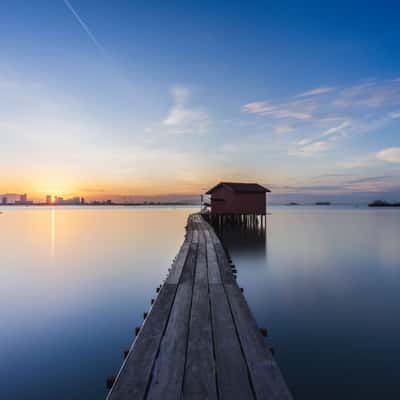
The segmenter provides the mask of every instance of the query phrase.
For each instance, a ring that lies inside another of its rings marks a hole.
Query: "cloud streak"
[[[283,135],[291,132],[295,129],[292,126],[288,125],[278,125],[273,127],[274,132],[279,135]]]
[[[327,151],[330,147],[329,143],[324,141],[316,141],[312,143],[306,143],[305,141],[301,141],[300,147],[293,151],[289,152],[289,155],[293,155],[297,156],[308,157],[314,156],[322,152],[323,152]]]
[[[307,97],[319,95],[329,93],[335,90],[335,88],[331,87],[319,87],[321,88],[316,88],[305,92],[297,95],[295,97],[301,98],[302,97]]]
[[[73,7],[69,1],[70,0],[63,0],[65,5],[70,11],[80,25],[81,27],[86,33],[95,46],[102,52],[104,53],[105,52],[103,47],[96,38],[95,36],[84,21],[82,19],[79,15],[78,13]]]
[[[393,112],[389,113],[389,117],[393,119],[400,119],[400,111],[396,112]]]
[[[257,114],[263,116],[268,116],[272,117],[276,119],[288,119],[304,121],[308,121],[313,118],[311,113],[303,107],[298,107],[298,104],[294,103],[283,104],[281,105],[276,105],[271,102],[265,101],[258,102],[254,102],[248,103],[242,106],[242,111],[246,113],[253,114]]]
[[[190,94],[190,92],[188,88],[180,86],[176,86],[171,90],[171,94],[174,100],[174,103],[163,122],[163,125],[167,127],[170,133],[197,133],[201,134],[206,132],[211,122],[207,113],[203,110],[199,108],[192,108],[188,105]]]
[[[316,177],[308,182],[298,184],[282,185],[268,185],[273,188],[273,193],[300,194],[320,194],[333,195],[361,193],[369,193],[398,192],[400,188],[398,181],[395,177],[389,176],[368,176],[360,177],[349,175],[327,174],[325,175]]]
[[[372,79],[374,80],[363,81],[347,87],[337,88],[326,86],[317,87],[296,95],[277,101],[269,99],[249,102],[242,105],[241,109],[243,113],[255,115],[264,119],[264,125],[273,132],[279,134],[291,131],[291,136],[298,140],[289,145],[289,155],[311,157],[336,147],[339,142],[358,135],[373,131],[383,130],[387,125],[400,119],[400,79],[384,80]],[[299,134],[303,135],[300,141]],[[294,150],[290,146],[294,146]]]
[[[380,151],[376,154],[376,156],[379,160],[391,163],[400,163],[400,147],[392,147],[390,148],[384,149]]]
[[[339,125],[328,129],[323,132],[322,132],[321,136],[327,137],[328,136],[336,135],[342,132],[351,125],[349,121],[345,121]]]
[[[337,163],[338,168],[350,169],[363,168],[371,165],[376,157],[363,157],[365,158],[351,160],[347,161],[341,161]]]
[[[334,106],[342,108],[343,107],[347,107],[371,109],[375,109],[387,106],[395,106],[400,104],[400,81],[394,80],[385,80],[383,81],[371,80],[341,90],[337,97],[333,102]]]

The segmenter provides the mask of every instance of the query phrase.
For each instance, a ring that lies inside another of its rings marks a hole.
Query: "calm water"
[[[0,399],[102,399],[105,395],[105,378],[115,373],[121,364],[123,351],[133,339],[134,327],[142,322],[142,316],[182,242],[186,217],[195,208],[19,208],[5,207],[0,217]],[[238,269],[238,279],[260,325],[269,328],[270,340],[284,374],[297,399],[355,399],[400,398],[400,375],[397,363],[400,358],[400,210],[380,210],[326,207],[271,207],[266,234],[252,231],[227,230],[222,235]]]

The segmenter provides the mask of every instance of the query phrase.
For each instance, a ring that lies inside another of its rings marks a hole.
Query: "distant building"
[[[81,199],[81,204],[85,204],[85,199],[83,196]]]
[[[64,199],[63,197],[47,195],[46,198],[46,202],[47,204],[56,205],[78,205],[82,203],[80,202],[84,202],[84,199],[79,197],[75,197],[68,199]]]
[[[15,204],[18,205],[32,205],[33,203],[33,201],[28,200],[27,194],[23,194],[21,195],[20,196],[20,200],[15,201]]]
[[[81,204],[81,200],[80,197],[73,197],[75,198],[66,199],[58,198],[57,204],[72,205],[77,205]]]
[[[266,193],[270,192],[270,190],[256,183],[247,183],[221,182],[208,191],[206,194],[211,195],[211,214],[216,215],[266,215]]]
[[[8,200],[6,196],[5,195],[2,199],[2,203],[3,205],[7,205],[8,204]]]

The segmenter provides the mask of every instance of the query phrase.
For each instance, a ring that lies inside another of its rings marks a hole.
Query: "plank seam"
[[[174,285],[175,289],[173,299],[169,308],[168,314],[159,343],[158,344],[158,348],[155,356],[153,360],[150,374],[150,378],[147,383],[143,398],[145,399],[147,396],[151,381],[154,368],[155,362],[159,353],[160,349],[161,342],[168,324],[169,319],[175,299],[178,285]],[[129,352],[130,354],[133,349],[139,337],[142,332],[144,326],[150,317],[151,311],[153,309],[154,305],[150,309],[148,317],[143,321],[140,333],[134,338],[133,342],[130,347]],[[115,384],[117,382],[127,362],[128,362],[129,356],[123,361],[123,363],[120,368],[115,380]],[[111,399],[115,385],[113,386],[107,395],[106,400]],[[189,250],[185,256],[184,265],[186,264],[189,253]],[[190,237],[189,247],[192,243],[193,239],[193,234]],[[185,243],[188,236],[186,231],[185,240],[181,248]],[[160,291],[158,297],[160,296],[162,289],[163,291],[164,285]],[[181,277],[184,266],[181,272],[180,278]],[[178,255],[180,251],[179,248]]]
[[[192,287],[190,305],[190,309],[188,321],[188,333],[186,338],[185,357],[183,377],[181,385],[181,396],[183,396],[185,379],[186,378],[186,374],[188,350],[190,334],[191,328],[190,330],[191,325],[190,323],[192,315],[192,308],[194,289],[195,281],[197,266],[198,253],[200,244],[199,240],[196,247],[195,259],[194,264],[194,268],[192,280]]]
[[[215,367],[216,365],[216,357],[215,342],[215,338],[213,322],[212,313],[211,299],[210,288],[210,282],[208,281],[207,289],[208,291],[208,298],[209,314],[211,330],[212,346],[213,352],[213,356]],[[218,372],[216,366],[215,368],[215,377],[216,391],[216,395],[218,400],[220,399],[220,396],[218,382]],[[208,274],[208,255],[207,244],[206,247],[206,254],[207,272],[207,276]],[[205,234],[203,233],[205,237],[206,245],[207,243],[207,238]]]
[[[190,247],[189,249],[186,255],[184,265],[182,269],[180,274],[178,283],[177,283],[173,299],[168,315],[158,347],[156,355],[153,361],[151,371],[150,378],[146,387],[146,390],[144,395],[144,399],[147,399],[152,381],[153,381],[153,374],[157,359],[160,353],[162,340],[165,335],[175,301],[178,287],[181,281],[183,275],[183,271],[186,265],[190,251]],[[189,217],[192,225],[192,230],[194,233],[196,224],[193,220],[193,214]],[[196,245],[196,251],[195,256],[197,262],[197,256],[198,242]],[[190,245],[191,246],[193,243],[194,236],[192,235]],[[185,356],[185,363],[186,361],[186,354]]]
[[[250,386],[254,399],[257,399],[256,393],[253,381],[252,382],[250,370],[246,355],[244,351],[242,342],[239,333],[236,321],[232,309],[231,302],[226,289],[224,279],[222,282],[222,286],[224,290],[225,296],[227,300],[234,327],[240,346],[240,349],[246,366],[247,374],[250,385]],[[224,250],[225,255],[226,257],[226,250],[223,245],[218,235],[216,235],[218,240],[220,241],[222,249]],[[218,259],[220,259],[219,253],[218,255],[216,251],[217,260]],[[212,244],[215,249],[215,245],[213,241]],[[236,282],[232,283],[237,285],[237,283]],[[219,266],[221,267],[221,265],[219,262]],[[222,263],[222,260],[219,261]]]

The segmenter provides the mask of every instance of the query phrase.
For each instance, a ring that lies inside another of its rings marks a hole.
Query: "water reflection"
[[[225,224],[216,228],[218,235],[222,238],[225,245],[232,252],[238,255],[260,259],[266,258],[267,240],[266,229],[264,225],[254,225],[250,226],[235,224],[233,225],[229,224]]]
[[[51,262],[54,263],[55,254],[55,250],[56,230],[56,211],[54,207],[51,209],[50,216],[51,220],[50,224],[51,228],[50,230],[51,234],[51,247],[50,245],[51,251]]]
[[[87,207],[0,208],[0,264],[0,399],[30,399],[87,400],[105,398],[105,377],[116,373],[121,364],[123,351],[132,341],[135,327],[142,322],[143,311],[147,311],[155,289],[161,282],[182,241],[187,216],[197,208],[95,208]],[[340,208],[271,207],[272,215],[267,216],[267,231],[226,226],[221,234],[238,270],[238,280],[260,326],[267,327],[280,366],[296,399],[400,399],[399,371],[400,301],[400,210],[372,210]]]
[[[238,282],[245,290],[245,294],[259,325],[267,327],[270,333],[269,339],[276,351],[276,356],[291,389],[296,399],[353,399],[400,398],[400,374],[397,363],[400,358],[400,348],[397,343],[400,332],[400,320],[394,316],[400,314],[400,247],[397,242],[400,235],[400,212],[396,210],[374,210],[331,207],[325,210],[311,207],[299,207],[294,210],[286,207],[274,207],[272,215],[267,218],[267,238],[264,245],[258,234],[251,231],[228,227],[221,232],[222,238],[230,253],[238,271]]]
[[[155,289],[161,282],[183,239],[186,220],[193,208],[85,207],[44,207],[1,208],[0,245],[0,399],[21,400],[29,399],[86,400],[104,398],[106,393],[105,379],[118,371],[122,361],[122,352],[131,344],[134,334],[134,327],[141,324],[143,312],[148,310]]]

